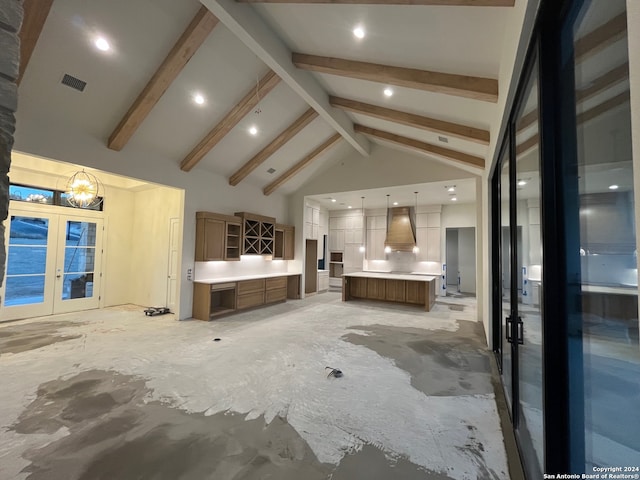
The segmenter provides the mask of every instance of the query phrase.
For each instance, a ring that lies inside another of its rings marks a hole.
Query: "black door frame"
[[[579,227],[567,225],[567,212],[578,212],[576,157],[577,151],[575,101],[573,24],[590,0],[542,0],[535,28],[528,50],[496,164],[490,176],[492,206],[491,243],[493,285],[492,294],[492,344],[498,368],[502,374],[505,334],[502,330],[501,279],[501,163],[505,147],[509,149],[511,253],[511,267],[517,266],[517,224],[515,216],[515,122],[533,68],[537,59],[540,144],[542,267],[541,314],[543,375],[544,471],[550,473],[581,473],[585,466],[584,401],[582,359],[581,304],[570,299],[580,298],[575,290],[578,286],[569,282],[569,278],[580,278],[579,256],[569,258],[566,252],[579,252]],[[510,347],[512,375],[512,421],[517,445],[521,450],[523,442],[519,434],[518,347],[515,341]],[[512,317],[518,313],[516,275],[511,275],[511,301]],[[517,322],[511,322],[511,337],[517,339]]]

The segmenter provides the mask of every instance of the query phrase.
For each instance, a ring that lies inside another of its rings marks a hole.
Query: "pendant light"
[[[100,180],[94,175],[83,170],[76,172],[68,178],[64,187],[65,199],[68,204],[77,208],[94,208],[103,202],[104,188]]]
[[[362,242],[360,247],[359,248],[360,253],[365,253],[366,249],[365,240],[365,235],[366,221],[364,207],[364,196],[362,196],[361,199],[361,203],[362,225]]]
[[[417,231],[417,199],[418,191],[414,192],[415,197],[414,216],[414,225]],[[419,248],[416,243],[412,250],[414,254],[418,254],[419,252]]]

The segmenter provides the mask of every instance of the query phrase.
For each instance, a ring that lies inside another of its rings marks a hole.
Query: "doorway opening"
[[[476,258],[475,227],[461,227],[459,228],[446,228],[445,234],[446,256],[446,284],[448,293],[461,294],[475,296],[476,292]]]

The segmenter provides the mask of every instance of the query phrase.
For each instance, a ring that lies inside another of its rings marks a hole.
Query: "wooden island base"
[[[435,277],[415,278],[418,276],[391,274],[376,274],[364,272],[343,275],[343,286],[342,293],[344,302],[353,299],[366,299],[417,305],[424,305],[425,311],[430,311],[435,303]]]

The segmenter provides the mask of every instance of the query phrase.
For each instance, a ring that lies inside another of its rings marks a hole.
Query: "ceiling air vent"
[[[438,136],[438,140],[441,142],[446,143],[448,143],[448,138],[443,136]]]
[[[266,171],[270,174],[276,173],[275,172],[276,170],[274,168],[270,168]]]
[[[82,92],[86,86],[87,82],[81,80],[66,73],[63,78],[61,83],[79,91]]]

